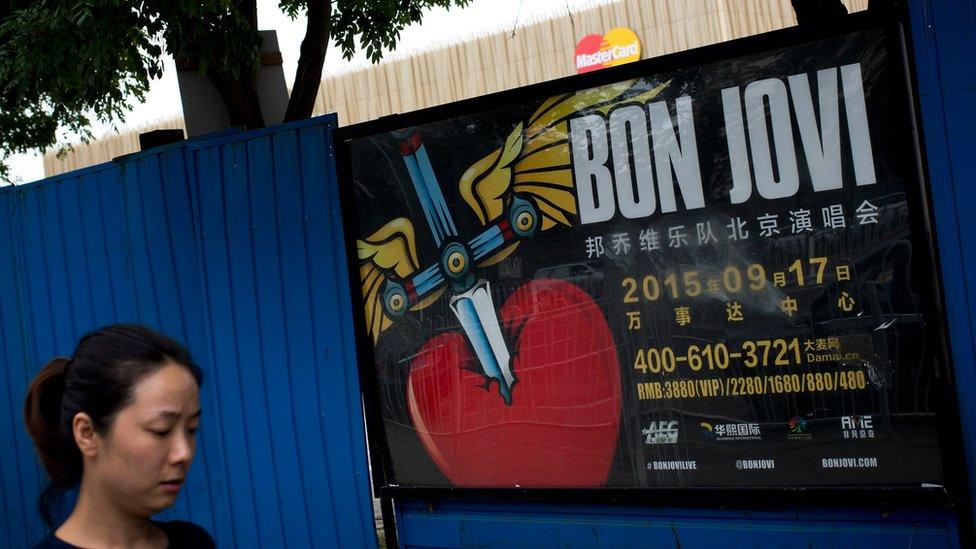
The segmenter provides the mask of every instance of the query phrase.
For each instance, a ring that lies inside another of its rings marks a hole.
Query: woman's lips
[[[160,483],[164,490],[172,492],[178,492],[183,484],[183,479],[172,480],[164,481]]]

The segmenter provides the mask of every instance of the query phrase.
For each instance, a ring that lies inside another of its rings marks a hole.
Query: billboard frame
[[[334,137],[342,219],[354,320],[360,380],[375,495],[382,498],[461,499],[472,501],[518,501],[643,504],[689,507],[723,507],[764,508],[774,505],[812,504],[831,505],[929,506],[964,509],[969,499],[967,466],[961,441],[962,434],[937,249],[918,102],[906,10],[898,9],[879,13],[863,12],[821,23],[788,28],[505,91],[369,121],[337,129]],[[400,485],[395,482],[382,416],[374,357],[361,303],[355,237],[349,229],[359,226],[351,181],[352,169],[349,143],[353,139],[493,109],[524,100],[574,91],[707,63],[713,63],[867,29],[883,30],[892,82],[901,85],[894,91],[894,100],[905,107],[894,116],[894,123],[909,136],[917,174],[906,188],[912,238],[925,257],[917,262],[927,270],[913,280],[922,299],[930,299],[932,315],[924,330],[937,345],[932,354],[939,366],[937,393],[940,397],[936,413],[945,486],[893,487],[878,486],[812,487],[763,486],[752,488],[720,487],[694,488],[488,488]],[[962,516],[963,532],[973,531],[969,519]]]

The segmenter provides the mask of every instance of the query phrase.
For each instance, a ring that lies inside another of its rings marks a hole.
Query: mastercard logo
[[[578,74],[639,60],[641,53],[640,43],[636,34],[630,28],[618,27],[612,29],[604,35],[593,34],[585,36],[578,42],[575,52],[575,63]]]

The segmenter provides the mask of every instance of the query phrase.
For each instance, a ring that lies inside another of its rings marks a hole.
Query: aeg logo
[[[648,428],[642,429],[641,433],[645,436],[645,444],[676,444],[678,436],[678,421],[652,421]]]

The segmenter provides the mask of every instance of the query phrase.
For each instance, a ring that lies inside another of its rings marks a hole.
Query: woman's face
[[[199,390],[196,382],[187,369],[174,363],[169,363],[142,379],[134,385],[132,402],[120,410],[99,444],[97,455],[86,463],[84,475],[91,475],[92,486],[122,509],[133,516],[148,517],[172,505],[186,477],[195,452],[195,436],[200,420]]]

